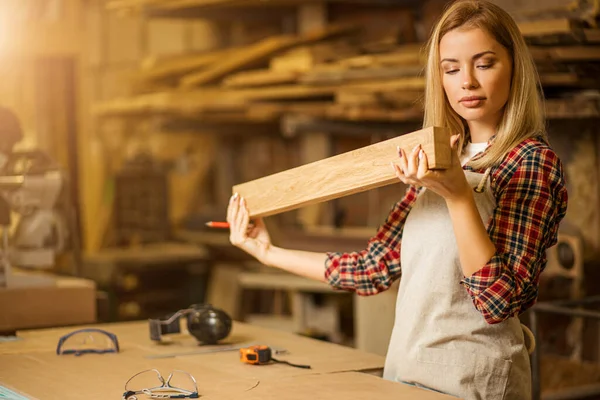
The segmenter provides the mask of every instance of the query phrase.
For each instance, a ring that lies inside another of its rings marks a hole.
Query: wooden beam
[[[299,80],[300,83],[315,85],[342,83],[351,81],[370,80],[380,80],[410,77],[417,77],[424,69],[420,66],[401,66],[377,68],[351,69],[320,69],[306,72]]]
[[[115,11],[147,10],[153,12],[182,11],[187,11],[194,10],[205,11],[217,9],[232,9],[234,10],[246,7],[250,8],[267,9],[277,7],[291,7],[314,3],[321,4],[324,0],[271,0],[267,1],[263,0],[110,0],[107,4],[107,9]]]
[[[270,37],[263,40],[233,54],[203,71],[185,76],[181,81],[181,86],[187,88],[202,85],[216,81],[230,73],[261,62],[267,62],[274,55],[284,50],[297,46],[322,40],[354,31],[356,27],[344,25],[340,26],[331,26],[325,29],[314,32],[307,33],[300,36],[288,35],[282,35]]]
[[[346,37],[335,40],[330,40],[324,42],[302,46],[298,46],[286,51],[281,54],[271,58],[269,62],[269,69],[276,71],[298,71],[302,72],[311,70],[319,65],[336,63],[339,61],[349,57],[355,57],[360,51],[359,47],[352,43],[352,38],[344,38]]]
[[[215,63],[212,67],[205,70],[187,75],[181,79],[180,84],[182,87],[189,88],[213,82],[232,72],[249,66],[253,66],[262,61],[266,62],[273,54],[293,46],[296,37],[289,35],[282,35],[267,38],[234,53],[229,57],[224,58],[219,62]]]
[[[140,9],[144,7],[150,6],[157,3],[159,3],[163,0],[113,0],[106,3],[106,9],[110,11],[120,11],[132,9]]]
[[[142,64],[140,71],[140,79],[149,81],[156,80],[174,78],[187,73],[191,71],[206,68],[210,65],[220,60],[229,56],[233,53],[240,50],[237,48],[228,48],[197,54],[188,54],[181,56],[171,56],[160,59],[155,57],[146,59]]]
[[[342,85],[289,85],[274,87],[252,89],[230,90],[222,93],[237,96],[248,101],[257,100],[263,100],[304,98],[304,99],[313,97],[334,96],[338,90],[374,91],[415,90],[423,90],[425,87],[425,79],[422,77],[409,77],[386,80],[363,81],[354,83],[349,83]]]
[[[400,45],[394,52],[377,54],[362,55],[343,59],[336,62],[335,64],[346,68],[365,68],[377,66],[381,67],[386,66],[390,66],[425,65],[426,61],[426,56],[423,43]]]
[[[94,105],[94,115],[99,116],[148,114],[153,113],[162,114],[180,114],[212,110],[234,110],[243,108],[249,101],[258,101],[288,99],[305,99],[327,97],[333,97],[338,90],[375,91],[374,92],[423,90],[425,86],[425,81],[423,77],[413,77],[389,80],[358,82],[341,86],[337,85],[312,86],[304,85],[285,85],[272,87],[230,90],[224,90],[217,87],[204,88],[193,91],[171,91],[146,94],[128,98],[121,98]]]
[[[600,46],[531,46],[529,49],[536,62],[572,62],[595,61],[600,60]]]
[[[518,26],[523,36],[527,38],[532,37],[552,35],[567,35],[573,33],[573,22],[566,18],[560,18],[558,19],[549,19],[525,22],[519,23]]]
[[[229,88],[254,87],[263,86],[287,84],[295,83],[298,79],[300,73],[296,71],[275,71],[268,69],[260,69],[256,70],[252,70],[239,72],[226,77],[223,81],[222,86]]]
[[[584,35],[587,43],[600,43],[600,29],[584,29]]]
[[[584,96],[583,98],[573,97],[574,98],[550,99],[545,99],[546,117],[552,119],[564,119],[587,118],[600,118],[600,100],[592,98],[586,99]]]
[[[238,193],[244,198],[250,211],[250,217],[262,217],[276,214],[295,209],[308,205],[330,200],[399,182],[389,163],[397,161],[398,157],[397,146],[409,151],[420,143],[428,158],[431,169],[444,169],[449,167],[451,163],[450,134],[446,128],[430,127],[345,153],[251,181],[233,186],[233,192]]]
[[[556,73],[548,73],[540,74],[540,81],[543,86],[576,86],[583,83],[580,79],[576,73],[566,72],[560,72]]]

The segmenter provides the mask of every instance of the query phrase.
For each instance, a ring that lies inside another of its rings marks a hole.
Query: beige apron
[[[452,224],[445,201],[442,197],[423,188],[409,214],[404,227],[401,250],[402,275],[397,299],[395,320],[384,371],[384,378],[426,387],[465,399],[506,400],[531,399],[531,375],[529,358],[524,342],[524,337],[518,317],[512,317],[500,323],[491,325],[486,322],[480,312],[476,310],[469,295],[460,282],[463,277]],[[477,207],[484,223],[488,224],[496,203],[486,175],[464,171],[471,186],[484,188],[482,193],[473,192]]]

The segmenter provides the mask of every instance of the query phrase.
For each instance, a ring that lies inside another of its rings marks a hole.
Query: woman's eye
[[[487,69],[491,67],[493,65],[489,64],[484,64],[486,65],[481,65],[477,66],[477,68],[482,69]]]
[[[458,69],[451,69],[453,70],[449,70],[445,71],[446,74],[450,74],[450,75],[454,74],[458,72]]]

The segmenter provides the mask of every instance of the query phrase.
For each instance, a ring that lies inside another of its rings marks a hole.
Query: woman
[[[513,19],[498,6],[483,0],[456,1],[445,11],[430,37],[426,79],[424,126],[447,126],[453,132],[451,144],[455,150],[452,168],[444,171],[429,171],[426,154],[418,147],[407,153],[400,149],[398,162],[392,165],[400,181],[410,185],[404,198],[394,206],[385,222],[362,252],[323,254],[282,249],[271,245],[268,234],[260,220],[248,234],[248,212],[244,200],[234,194],[228,209],[231,242],[266,264],[329,283],[336,288],[355,291],[361,295],[372,295],[385,290],[402,274],[397,301],[395,324],[389,346],[384,373],[384,378],[439,391],[467,399],[528,399],[531,395],[530,366],[523,333],[517,316],[531,306],[537,299],[539,276],[546,263],[545,250],[556,243],[558,225],[566,213],[567,196],[561,162],[549,146],[545,137],[543,107],[538,91],[538,76],[527,47]]]

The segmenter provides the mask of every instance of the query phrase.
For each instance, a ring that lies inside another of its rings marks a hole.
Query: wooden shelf
[[[400,3],[396,0],[112,0],[107,3],[107,10],[118,12],[142,12],[149,17],[162,18],[202,18],[216,20],[238,20],[242,15],[244,20],[261,20],[277,18],[290,13],[295,13],[298,6],[310,4],[335,3],[350,3],[355,4],[359,3],[383,6],[392,6],[417,4],[418,0],[405,0]]]
[[[547,118],[552,119],[577,119],[600,118],[600,98],[575,98],[571,99],[548,99],[545,101]]]
[[[422,72],[425,60],[422,43],[395,46],[384,53],[368,53],[354,41],[361,26],[331,25],[297,35],[277,35],[240,47],[147,62],[140,72],[142,92],[153,92],[126,98],[114,99],[94,106],[95,115],[101,117],[145,117],[151,115],[163,116],[172,121],[187,121],[199,124],[275,124],[288,116],[301,116],[336,122],[394,123],[420,121],[423,115],[421,102],[425,84]],[[583,29],[583,22],[563,18],[520,23],[519,27],[529,42],[529,47],[539,69],[541,83],[549,98],[600,87],[595,68],[600,56],[598,29]],[[243,7],[250,7],[260,12],[281,6],[296,7],[301,4],[329,2],[329,0],[113,0],[108,3],[108,9],[152,12],[159,10],[224,10],[238,14]],[[598,118],[597,101],[585,97],[572,103],[573,98],[566,97],[547,101],[548,118]]]

